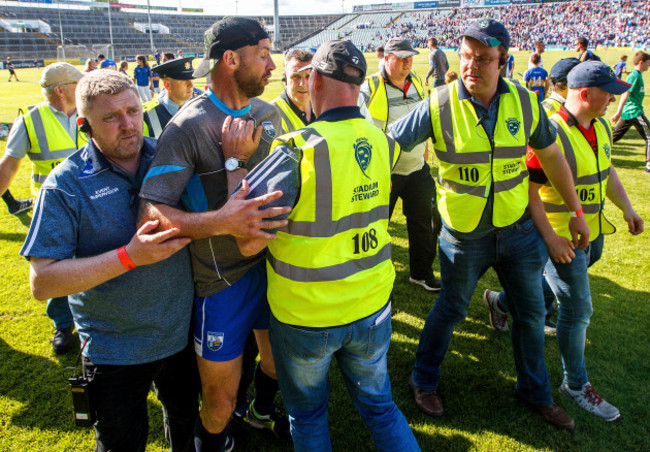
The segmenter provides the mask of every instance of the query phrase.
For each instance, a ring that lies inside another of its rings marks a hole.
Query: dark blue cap
[[[172,79],[181,80],[191,80],[195,78],[193,74],[194,70],[192,66],[193,57],[185,57],[187,58],[174,59],[166,62],[154,68],[154,70],[160,77],[165,78],[167,77]]]
[[[616,77],[614,71],[606,64],[599,61],[590,60],[581,63],[573,68],[570,72],[567,78],[568,83],[568,87],[572,89],[586,87],[597,87],[612,94],[619,95],[625,93],[632,86],[624,82]]]
[[[550,71],[550,75],[553,79],[554,82],[566,82],[569,72],[576,66],[582,62],[576,58],[566,58],[560,60],[552,67]]]
[[[503,45],[507,50],[510,45],[510,37],[509,33],[503,24],[493,19],[480,19],[469,25],[469,26],[461,36],[462,37],[470,37],[475,39],[490,47],[496,47],[499,45]]]

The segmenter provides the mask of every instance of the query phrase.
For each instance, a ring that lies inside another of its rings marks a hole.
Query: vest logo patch
[[[223,346],[224,339],[225,333],[221,332],[213,332],[207,331],[207,345],[208,349],[212,351],[216,351],[220,350]]]
[[[264,130],[269,136],[274,137],[276,136],[276,130],[272,123],[268,121],[263,121],[262,124]]]
[[[511,135],[516,136],[520,128],[520,121],[515,118],[510,118],[506,120],[506,123],[508,130],[511,134]]]
[[[610,158],[611,150],[611,149],[608,143],[603,146],[603,149],[608,158]]]
[[[362,137],[357,139],[354,145],[355,154],[355,158],[362,172],[366,178],[370,179],[370,177],[365,173],[368,168],[372,157],[372,148],[367,139],[368,138]]]

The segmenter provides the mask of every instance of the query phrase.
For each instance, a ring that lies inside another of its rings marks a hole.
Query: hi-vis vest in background
[[[368,83],[370,91],[370,97],[367,103],[367,107],[376,125],[385,131],[387,127],[388,117],[389,113],[387,96],[385,82],[380,72],[369,76],[366,80]],[[411,80],[421,100],[426,97],[426,93],[424,92],[421,80],[415,73],[411,72]]]
[[[281,322],[293,325],[313,327],[328,327],[348,324],[376,312],[387,303],[392,289],[395,273],[391,258],[391,246],[388,231],[388,210],[392,169],[398,158],[399,148],[394,141],[365,119],[356,118],[331,122],[323,121],[312,123],[309,127],[280,137],[270,148],[285,144],[301,151],[299,197],[288,218],[288,226],[278,231],[276,239],[268,243],[268,300],[274,316]]]
[[[306,126],[301,119],[294,113],[290,106],[283,98],[279,96],[270,103],[274,104],[278,108],[282,122],[283,133],[293,132]]]
[[[86,135],[77,129],[76,141],[72,139],[54,115],[47,102],[42,102],[34,106],[21,108],[19,112],[22,116],[30,142],[31,147],[28,154],[32,164],[31,191],[35,196],[51,170],[62,161],[88,142]]]
[[[611,163],[612,133],[608,122],[602,118],[598,118],[594,123],[598,148],[596,154],[581,132],[574,127],[570,127],[559,114],[555,114],[551,119],[558,132],[558,144],[564,154],[572,173],[577,193],[583,208],[584,216],[591,231],[590,241],[595,240],[600,234],[609,234],[615,232],[615,228],[605,217],[602,211],[606,195],[607,185]],[[568,228],[570,217],[569,210],[556,190],[548,182],[539,189],[548,220],[556,233],[569,239],[573,238]]]
[[[148,136],[154,138],[159,138],[164,128],[172,117],[172,116],[162,104],[157,99],[144,103],[143,106],[144,123],[143,132],[144,136]],[[146,119],[148,118],[151,128],[150,128]]]
[[[469,233],[477,227],[485,208],[490,191],[494,190],[493,223],[496,227],[507,227],[522,217],[528,204],[528,173],[525,162],[527,143],[539,120],[540,108],[533,108],[538,102],[536,95],[517,83],[505,80],[511,92],[501,94],[493,141],[489,139],[469,98],[461,101],[458,97],[458,81],[431,91],[430,106],[433,132],[435,137],[434,150],[440,163],[438,179],[438,209],[446,224],[455,230],[464,233]]]

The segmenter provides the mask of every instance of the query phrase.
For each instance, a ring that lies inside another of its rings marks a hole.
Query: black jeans
[[[629,120],[619,119],[618,123],[617,123],[612,136],[614,142],[616,142],[622,138],[630,128],[633,125],[645,141],[646,159],[646,167],[650,169],[650,125],[645,115],[641,114],[640,116]]]
[[[425,162],[422,168],[406,176],[398,175],[391,175],[392,187],[390,197],[389,213],[391,217],[398,198],[402,198],[403,212],[406,218],[409,243],[409,256],[410,274],[412,278],[422,280],[432,276],[432,265],[436,255],[436,249],[441,227],[441,221],[436,204],[435,183],[431,175],[429,165]]]
[[[166,358],[145,364],[133,365],[94,365],[87,357],[83,358],[86,377],[92,379],[90,386],[90,399],[91,407],[96,416],[95,428],[96,444],[95,452],[122,451],[145,451],[148,433],[147,398],[152,383],[163,408],[165,435],[173,451],[194,451],[193,432],[194,424],[198,411],[198,400],[200,385],[195,355],[190,343],[185,350]]]

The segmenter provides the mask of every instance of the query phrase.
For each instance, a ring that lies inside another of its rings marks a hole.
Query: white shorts
[[[151,92],[149,86],[141,86],[137,85],[138,92],[140,93],[140,96],[143,102],[147,102],[152,100]]]

